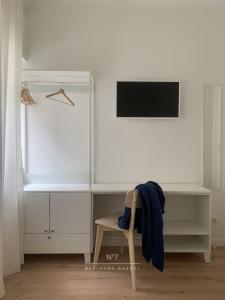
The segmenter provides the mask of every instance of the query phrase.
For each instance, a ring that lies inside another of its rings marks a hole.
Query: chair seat
[[[116,214],[102,218],[96,219],[95,222],[96,224],[104,226],[110,229],[121,231],[128,231],[126,230],[125,230],[119,227],[117,223],[118,223],[118,217],[122,215],[124,213],[118,213]]]

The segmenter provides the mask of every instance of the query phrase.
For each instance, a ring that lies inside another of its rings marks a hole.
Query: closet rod
[[[91,85],[91,82],[50,82],[42,81],[44,82],[40,81],[24,81],[21,83],[25,83],[33,85],[84,85],[88,86]]]

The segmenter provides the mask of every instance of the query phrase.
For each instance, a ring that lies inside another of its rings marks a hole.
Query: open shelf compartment
[[[209,237],[207,236],[187,236],[183,235],[185,236],[165,236],[164,239],[164,246],[165,252],[182,253],[180,252],[187,253],[195,253],[199,252],[200,253],[209,251],[208,241]]]

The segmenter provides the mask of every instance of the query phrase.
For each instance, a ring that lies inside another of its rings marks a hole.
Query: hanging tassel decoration
[[[22,88],[21,91],[21,103],[25,104],[26,105],[30,105],[35,104],[35,102],[30,94],[29,89],[27,88]]]

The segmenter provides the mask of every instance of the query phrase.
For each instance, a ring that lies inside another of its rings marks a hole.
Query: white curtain
[[[22,50],[22,25],[23,9],[22,0],[0,0],[0,52],[1,58],[0,62],[1,70],[0,94],[1,116],[1,168],[0,213],[0,298],[4,295],[3,275],[4,276],[20,271],[20,267],[23,262],[22,243],[22,174],[21,162],[20,139],[20,81]]]

